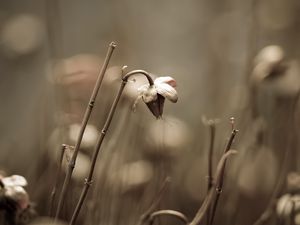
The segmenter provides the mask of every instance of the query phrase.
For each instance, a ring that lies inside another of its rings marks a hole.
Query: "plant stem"
[[[182,213],[174,210],[158,210],[160,211],[153,212],[150,216],[149,220],[149,224],[151,225],[153,224],[156,217],[161,216],[165,216],[165,215],[174,217],[178,219],[184,223],[185,225],[188,224],[188,220],[186,216]]]
[[[210,131],[210,143],[208,155],[208,181],[207,192],[209,192],[209,191],[213,185],[213,179],[212,175],[213,171],[212,169],[213,165],[213,152],[214,148],[215,132],[215,128],[216,128],[214,123],[212,123],[209,125]]]
[[[222,168],[220,180],[216,183],[216,190],[217,194],[216,195],[214,203],[213,201],[212,209],[212,213],[210,221],[210,223],[208,224],[212,225],[214,220],[215,215],[218,203],[223,187],[224,177],[225,169],[226,165],[226,161],[225,160],[224,164],[223,168]],[[231,133],[231,135],[226,146],[224,150],[224,154],[225,154],[230,150],[235,137],[238,131],[238,130],[233,129]]]
[[[101,85],[108,65],[113,52],[117,45],[113,42],[111,42],[108,49],[106,57],[99,74],[92,93],[90,99],[89,103],[86,109],[82,122],[80,130],[72,157],[69,164],[68,163],[68,168],[63,185],[60,195],[57,210],[56,209],[55,222],[56,222],[59,216],[63,206],[65,199],[68,187],[71,180],[72,174],[75,166],[76,160],[80,147],[84,132],[92,111],[93,107],[94,107],[96,98]]]
[[[201,223],[204,218],[208,210],[214,199],[216,194],[218,194],[217,189],[218,185],[223,178],[224,176],[225,165],[228,157],[233,154],[234,154],[238,153],[234,150],[230,150],[223,154],[223,155],[218,164],[215,177],[215,181],[216,181],[214,185],[210,190],[208,194],[205,199],[200,208],[196,214],[194,218],[189,224],[190,225],[197,225]]]
[[[61,172],[62,163],[65,152],[66,146],[67,145],[63,144],[60,149],[60,153],[58,161],[58,165],[55,179],[54,184],[54,186],[51,193],[50,205],[49,212],[49,216],[52,216],[52,214],[56,193],[58,182]]]
[[[210,136],[210,142],[208,154],[208,180],[207,193],[208,195],[209,191],[213,185],[213,179],[212,175],[213,171],[212,172],[213,162],[213,152],[214,148],[215,132],[215,123],[213,120],[210,124],[209,122]],[[208,209],[207,214],[207,225],[209,225],[210,217],[210,209]]]
[[[112,105],[109,113],[106,119],[105,123],[98,139],[93,153],[92,160],[88,176],[85,180],[84,186],[80,197],[72,216],[71,220],[69,224],[74,225],[80,212],[80,211],[92,182],[93,175],[97,159],[97,157],[100,151],[103,141],[108,130],[115,112],[121,96],[124,89],[127,83],[128,79],[131,75],[140,74],[141,74],[145,75],[148,80],[150,85],[153,85],[153,81],[150,75],[150,74],[143,70],[135,70],[126,74],[122,79],[121,85]]]

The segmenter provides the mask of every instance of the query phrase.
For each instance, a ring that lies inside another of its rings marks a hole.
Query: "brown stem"
[[[286,177],[285,176],[285,175],[287,171],[287,167],[290,161],[291,153],[292,153],[292,149],[291,147],[287,147],[287,149],[284,154],[283,162],[282,163],[280,172],[279,176],[278,181],[271,196],[267,206],[266,208],[256,221],[252,224],[255,225],[261,225],[265,223],[271,216],[274,210],[275,204],[276,204],[276,200],[281,191],[284,186]]]
[[[55,179],[53,188],[51,193],[50,204],[49,212],[49,216],[52,216],[54,203],[58,182],[61,172],[62,163],[65,152],[66,146],[64,143],[61,147],[60,152],[59,158],[58,161],[58,165]]]
[[[111,42],[108,49],[106,57],[99,74],[92,93],[88,106],[87,106],[78,136],[73,155],[68,165],[68,169],[65,178],[61,192],[55,217],[56,222],[58,218],[62,209],[65,199],[68,187],[71,180],[72,174],[75,166],[76,160],[80,147],[84,132],[94,106],[97,95],[101,85],[108,65],[113,52],[117,45],[113,42]]]
[[[218,189],[218,185],[220,182],[222,178],[223,180],[224,175],[224,171],[227,158],[230,156],[230,155],[238,153],[234,150],[230,150],[223,154],[223,155],[218,164],[215,177],[215,181],[216,181],[213,187],[214,188],[211,188],[208,194],[205,199],[200,208],[196,214],[194,218],[189,224],[190,225],[197,225],[201,223],[204,218],[208,210],[214,199],[216,194],[218,194],[217,187]]]
[[[212,171],[213,163],[213,152],[214,148],[215,132],[215,123],[213,120],[210,124],[209,122],[210,134],[210,142],[208,156],[208,179],[207,194],[208,194],[210,189],[212,188],[213,184],[213,174],[212,176],[213,170]],[[210,209],[208,209],[207,214],[207,225],[209,225],[210,217]]]
[[[210,223],[208,224],[212,225],[213,223],[216,211],[219,199],[223,188],[224,176],[226,164],[226,160],[225,160],[223,168],[222,168],[220,180],[215,184],[217,185],[216,188],[217,193],[214,203],[213,201],[212,209],[212,213],[210,221]],[[232,130],[231,135],[226,146],[224,150],[224,154],[228,152],[230,150],[235,137],[238,131],[238,130],[233,129],[235,130]]]
[[[128,73],[122,78],[122,82],[118,92],[112,105],[109,113],[106,119],[105,123],[95,146],[92,158],[92,162],[90,168],[88,176],[85,180],[85,184],[82,191],[81,195],[74,211],[70,222],[69,225],[74,225],[80,212],[80,211],[92,182],[93,175],[97,159],[97,157],[100,151],[103,141],[108,130],[115,112],[119,101],[123,91],[127,83],[128,79],[131,75],[138,74],[142,74],[146,76],[148,80],[150,85],[152,85],[153,81],[151,77],[146,71],[140,70],[135,70]]]
[[[149,220],[149,224],[151,225],[153,224],[156,217],[163,216],[170,216],[174,217],[178,219],[184,223],[186,225],[188,224],[188,220],[186,216],[182,213],[174,210],[160,210],[155,212],[154,212],[150,215]]]
[[[133,75],[140,74],[145,75],[148,81],[150,86],[154,85],[153,79],[152,79],[151,75],[147,72],[143,70],[135,70],[131,71],[124,75],[122,79],[125,81],[127,81],[129,77]]]

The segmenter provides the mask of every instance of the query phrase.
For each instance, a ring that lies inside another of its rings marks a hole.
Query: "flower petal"
[[[154,83],[157,84],[164,83],[168,84],[173,87],[176,87],[177,84],[175,79],[169,76],[165,76],[163,77],[159,77],[155,79]]]
[[[157,98],[157,94],[156,87],[152,85],[153,86],[146,85],[141,86],[138,90],[139,92],[139,93],[142,97],[142,98],[145,103],[150,103],[148,102],[155,101]]]
[[[155,84],[155,85],[157,93],[161,95],[169,100],[174,103],[176,103],[178,99],[177,91],[170,85],[166,83],[159,83]]]
[[[26,186],[27,184],[27,183],[26,179],[22,176],[17,175],[13,175],[13,176],[3,178],[2,181],[4,185],[4,186],[8,187],[17,186]]]

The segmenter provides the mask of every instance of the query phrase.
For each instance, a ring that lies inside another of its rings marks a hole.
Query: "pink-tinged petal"
[[[176,103],[178,99],[178,95],[176,90],[170,85],[166,83],[158,83],[160,84],[155,84],[156,89],[157,93],[161,95],[169,100],[174,103]]]
[[[165,83],[168,84],[173,87],[176,87],[177,84],[175,79],[169,76],[165,76],[163,77],[159,77],[155,79],[154,83],[157,84]]]

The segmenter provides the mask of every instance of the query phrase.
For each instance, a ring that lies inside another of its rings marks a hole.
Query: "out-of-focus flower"
[[[264,48],[259,52],[254,61],[254,69],[251,78],[252,84],[255,86],[259,86],[261,89],[273,92],[279,96],[295,96],[299,92],[300,88],[300,80],[299,71],[300,71],[298,62],[291,60],[288,61],[283,50],[280,46],[272,45]]]
[[[27,193],[23,187],[27,185],[27,182],[25,178],[21,176],[17,175],[14,175],[9,177],[5,177],[1,179],[1,184],[2,188],[1,193],[4,197],[9,198],[15,201],[20,209],[25,209],[28,207],[29,203],[29,197]]]
[[[159,77],[154,80],[154,85],[145,84],[138,88],[139,96],[137,100],[141,98],[146,104],[149,109],[156,118],[160,118],[162,116],[165,98],[166,98],[171,101],[171,102],[176,103],[178,99],[178,95],[177,92],[174,87],[176,87],[176,81],[171,77],[168,76],[164,77]]]
[[[44,40],[45,34],[45,27],[41,19],[33,15],[27,14],[20,14],[8,20],[4,25],[2,31],[0,35],[1,46],[8,57],[14,57],[29,54],[39,49],[42,45]]]
[[[81,148],[88,149],[92,148],[95,144],[97,140],[98,136],[98,132],[96,127],[94,125],[88,124],[85,129],[83,137],[81,144]],[[79,124],[71,124],[69,128],[69,138],[72,144],[76,145],[75,144],[78,138],[78,135],[80,131],[81,125]]]
[[[115,171],[112,171],[112,172],[109,177],[109,181],[111,185],[112,188],[120,188],[122,193],[127,193],[131,191],[136,191],[137,189],[145,187],[146,183],[147,185],[153,177],[153,170],[152,165],[148,162],[143,160],[139,160],[131,163],[128,163],[122,166]]]
[[[90,165],[90,158],[85,154],[81,152],[79,152],[77,156],[76,163],[76,165],[80,165],[74,168],[73,174],[72,178],[77,181],[82,181],[88,174],[89,169]],[[74,152],[74,148],[73,146],[69,146],[67,145],[66,147],[64,156],[63,161],[63,167],[62,167],[65,172],[68,170],[68,165],[70,162]]]
[[[290,172],[287,177],[287,185],[289,192],[298,193],[300,193],[300,174],[295,172]]]
[[[184,122],[177,118],[169,116],[167,116],[162,120],[158,120],[150,124],[145,135],[148,146],[147,150],[149,154],[153,156],[157,155],[160,158],[165,158],[163,157],[170,158],[177,157],[182,151],[187,144],[191,139],[191,133],[188,126]]]
[[[239,175],[237,180],[237,184],[240,189],[241,193],[249,197],[253,197],[258,194],[264,194],[268,193],[273,189],[276,182],[276,171],[278,171],[278,163],[273,152],[273,150],[265,147],[260,147],[255,154],[250,157],[244,162],[242,167],[239,166]],[[232,175],[237,176],[233,173],[228,175],[233,179],[236,179],[236,177],[231,177]]]
[[[284,50],[280,47],[275,45],[271,45],[263,48],[257,55],[254,60],[255,67],[252,76],[252,78],[254,82],[259,82],[269,77],[270,76],[275,75],[276,71],[280,72],[279,71],[279,68],[285,57]]]
[[[280,197],[277,203],[276,211],[278,216],[281,218],[290,218],[292,211],[297,212],[300,210],[300,195],[298,195],[284,194],[284,195]]]

